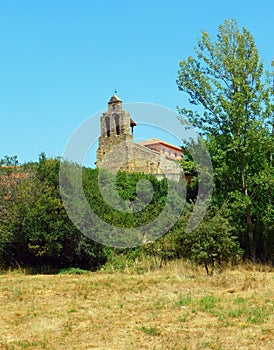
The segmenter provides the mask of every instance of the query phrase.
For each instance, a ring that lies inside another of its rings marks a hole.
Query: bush
[[[194,231],[182,233],[179,237],[179,249],[182,256],[191,260],[198,264],[204,265],[207,274],[213,274],[216,266],[221,268],[232,259],[242,253],[237,238],[233,234],[233,230],[226,215],[225,210],[217,210],[216,208],[212,207],[208,212],[204,219]]]

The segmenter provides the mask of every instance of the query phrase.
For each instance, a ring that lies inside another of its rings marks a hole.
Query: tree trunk
[[[250,255],[253,262],[257,261],[256,260],[256,249],[254,239],[254,233],[253,229],[251,213],[251,209],[250,204],[247,204],[246,209],[246,214],[247,232],[249,244]],[[248,198],[248,191],[246,177],[245,167],[243,165],[242,170],[242,184],[243,192],[246,198]]]
[[[249,242],[249,246],[251,258],[253,262],[256,262],[256,249],[254,239],[254,234],[251,215],[250,205],[248,205],[246,209],[246,216],[248,236]]]

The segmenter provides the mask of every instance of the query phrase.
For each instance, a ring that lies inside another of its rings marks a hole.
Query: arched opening
[[[105,119],[106,129],[106,133],[107,137],[110,137],[110,121],[109,117],[106,117]]]
[[[114,119],[115,119],[116,133],[118,135],[120,135],[120,128],[119,115],[117,114],[115,114]]]

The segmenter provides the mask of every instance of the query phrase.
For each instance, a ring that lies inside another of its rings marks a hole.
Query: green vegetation
[[[94,270],[98,268],[105,260],[102,246],[90,240],[79,232],[70,221],[64,208],[59,191],[59,159],[48,159],[42,154],[37,164],[26,164],[20,167],[10,168],[3,167],[0,174],[1,190],[0,204],[1,208],[0,217],[0,262],[3,267],[29,267],[38,272],[54,272],[67,267],[79,267]]]
[[[180,114],[199,129],[211,156],[214,172],[214,184],[213,203],[219,208],[225,206],[230,223],[244,251],[246,257],[250,257],[254,261],[261,260],[265,262],[274,258],[274,232],[273,228],[274,216],[273,198],[274,180],[273,155],[274,143],[274,127],[273,80],[273,74],[264,71],[263,63],[260,59],[254,40],[250,32],[244,28],[240,32],[236,20],[230,20],[220,25],[216,41],[212,41],[208,33],[203,31],[195,51],[195,57],[190,57],[180,62],[180,68],[177,81],[179,89],[188,94],[191,108],[180,108]]]
[[[150,335],[157,336],[155,335],[160,335],[160,331],[157,328],[153,327],[148,327],[142,326],[141,329],[145,334]]]
[[[1,163],[6,166],[0,168],[1,197],[0,230],[0,262],[3,268],[16,267],[31,268],[33,272],[57,272],[69,268],[96,270],[106,263],[105,268],[123,269],[127,266],[134,263],[135,259],[151,254],[156,262],[158,255],[160,260],[171,257],[172,252],[157,251],[159,242],[154,250],[149,243],[146,248],[132,249],[116,249],[104,247],[83,235],[70,221],[61,198],[59,188],[59,173],[60,159],[47,159],[42,153],[38,162],[26,164],[19,166],[10,165],[10,158],[6,157]],[[82,168],[82,174],[83,186],[86,197],[91,207],[100,218],[118,227],[137,227],[145,224],[157,217],[166,204],[167,190],[167,180],[157,181],[156,177],[140,174],[133,174],[119,173],[116,179],[112,174],[105,172],[101,177],[101,181],[116,181],[118,192],[128,205],[137,198],[136,184],[141,180],[148,179],[153,186],[154,192],[152,200],[145,209],[134,213],[121,211],[114,209],[107,204],[103,198],[98,185],[98,171],[86,168]],[[89,229],[93,236],[100,235],[100,224],[94,223]],[[75,171],[80,167],[72,164],[70,170]],[[79,203],[78,212],[80,216],[84,214]],[[145,190],[141,193],[145,196]]]
[[[204,266],[208,274],[213,274],[216,268],[222,268],[229,262],[235,263],[243,257],[250,258],[255,262],[274,262],[274,209],[273,198],[274,178],[273,155],[274,144],[273,135],[273,87],[270,82],[271,74],[265,72],[252,36],[245,28],[240,31],[235,20],[230,20],[220,26],[216,42],[211,40],[208,33],[203,32],[196,49],[196,56],[181,61],[177,81],[179,89],[189,95],[193,109],[181,108],[180,113],[199,129],[212,159],[214,175],[214,185],[212,202],[204,219],[194,231],[189,232],[185,229],[197,200],[199,179],[195,162],[187,148],[182,164],[186,174],[191,177],[187,190],[185,207],[175,225],[162,237],[155,240],[157,233],[162,227],[155,225],[153,233],[150,237],[137,237],[140,247],[128,249],[107,247],[88,238],[80,228],[87,228],[90,237],[100,238],[103,230],[99,221],[88,222],[88,213],[79,199],[69,201],[76,211],[75,221],[80,219],[82,226],[75,227],[68,215],[60,194],[59,176],[60,158],[48,159],[42,152],[38,162],[20,165],[16,156],[6,157],[0,161],[0,269],[17,268],[26,268],[33,272],[79,274],[86,270],[122,271],[134,269],[142,273],[153,268],[161,267],[171,260],[183,258]],[[130,174],[119,172],[117,177],[105,171],[100,174],[100,183],[110,189],[116,189],[119,195],[114,195],[114,191],[107,191],[108,200],[114,203],[114,208],[105,201],[98,183],[98,171],[64,162],[67,169],[60,188],[65,188],[64,196],[74,199],[74,186],[83,187],[85,198],[92,209],[102,221],[111,224],[114,229],[107,233],[106,242],[116,235],[115,228],[135,228],[153,222],[166,207],[165,217],[167,222],[172,216],[177,203],[184,203],[184,194],[174,188],[169,189],[167,180],[158,181],[155,177],[142,174]],[[119,235],[119,247],[125,246],[135,238],[130,235]],[[140,194],[147,205],[137,199]],[[82,177],[75,181],[75,175],[80,173]],[[167,194],[172,191],[171,200]],[[133,202],[137,206],[132,209]]]
[[[178,245],[182,256],[204,266],[208,274],[213,274],[216,266],[221,267],[242,253],[242,251],[237,241],[237,237],[232,234],[233,228],[229,223],[229,219],[225,217],[226,213],[225,209],[218,210],[212,207],[208,211],[205,218],[195,231],[185,232],[178,237]]]
[[[184,233],[184,228],[190,215],[192,206],[188,204],[178,221],[168,233],[154,242],[150,242],[138,248],[126,249],[105,247],[89,239],[78,230],[71,222],[67,214],[60,196],[59,187],[59,159],[47,159],[42,153],[38,163],[25,164],[19,167],[2,167],[0,177],[2,194],[1,199],[2,210],[1,215],[0,240],[1,264],[3,268],[16,267],[29,268],[32,272],[49,273],[61,271],[81,273],[78,269],[89,270],[95,270],[104,267],[105,271],[123,270],[135,265],[137,261],[141,262],[140,272],[144,272],[143,261],[147,259],[147,268],[160,267],[169,260],[185,257],[205,266],[208,273],[212,273],[216,264],[220,266],[227,262],[230,258],[239,254],[240,252],[234,236],[230,234],[230,227],[227,219],[223,218],[221,213],[210,211],[209,218],[191,234]],[[137,199],[136,186],[140,180],[148,179],[152,183],[154,192],[151,201],[147,207],[137,212],[123,212],[112,208],[104,201],[98,185],[98,171],[86,168],[82,168],[83,186],[85,195],[92,209],[106,222],[112,223],[116,226],[137,227],[151,221],[160,214],[166,204],[167,192],[167,180],[158,181],[155,177],[141,174],[133,174],[119,173],[115,180],[115,176],[107,172],[102,175],[116,181],[117,188],[125,204]],[[95,222],[89,229],[93,236],[100,235],[100,226]],[[172,202],[168,202],[169,211],[172,212]],[[83,215],[80,204],[78,214]],[[78,166],[71,165],[75,170]]]

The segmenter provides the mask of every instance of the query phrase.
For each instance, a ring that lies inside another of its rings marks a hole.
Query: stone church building
[[[182,170],[178,162],[183,154],[182,149],[178,147],[157,139],[152,139],[139,143],[133,142],[133,130],[136,124],[127,111],[123,110],[122,101],[118,96],[113,95],[108,103],[108,111],[101,116],[100,125],[100,129],[99,146],[97,150],[97,154],[96,167],[106,169],[112,172],[117,172],[118,170],[130,172],[141,172],[145,174],[151,174],[160,179],[165,177],[177,181],[181,178]]]

